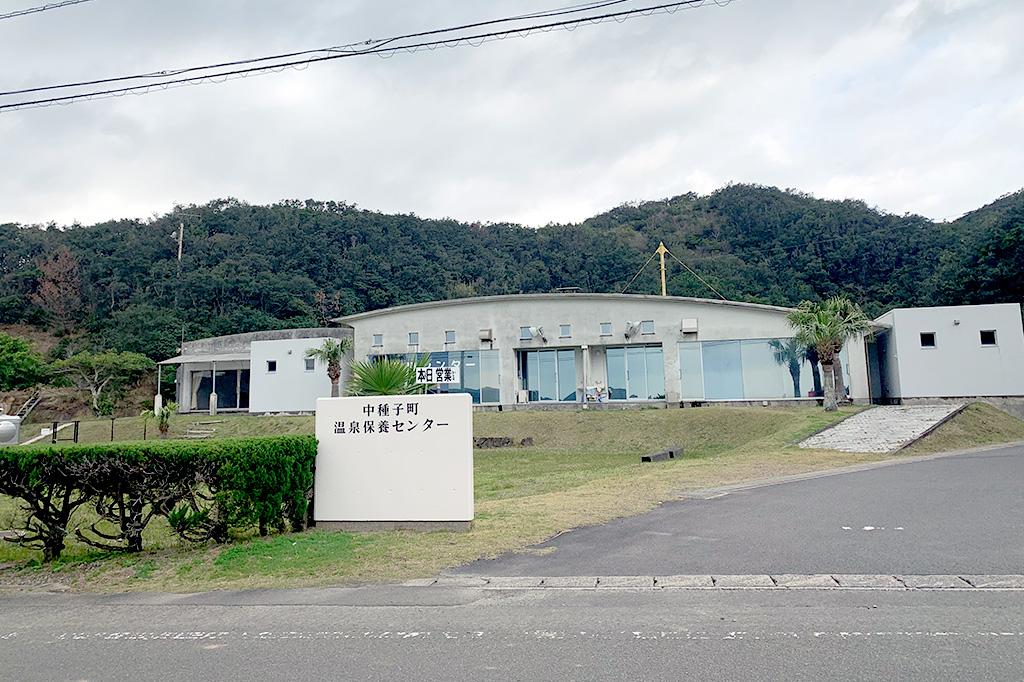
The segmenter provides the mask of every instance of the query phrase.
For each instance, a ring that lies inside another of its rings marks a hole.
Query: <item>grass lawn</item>
[[[53,567],[38,567],[37,554],[14,546],[0,547],[0,585],[38,586],[57,583],[88,590],[162,590],[185,591],[377,582],[423,577],[474,559],[523,549],[567,529],[643,512],[681,491],[883,459],[888,456],[798,449],[792,445],[809,434],[857,410],[851,407],[831,415],[809,408],[775,409],[711,407],[679,410],[478,413],[474,420],[475,435],[535,438],[533,447],[475,451],[476,519],[470,532],[393,532],[358,534],[318,532],[241,539],[229,545],[181,545],[163,523],[152,522],[146,537],[148,549],[139,555],[107,555],[75,543]],[[988,406],[972,407],[934,433],[918,447],[942,449],[969,447],[984,439],[1024,440],[1024,424]],[[235,417],[218,426],[218,435],[312,431],[311,417]],[[673,444],[684,445],[685,459],[640,465],[638,456]],[[0,528],[9,527],[15,511],[11,500],[0,499]]]

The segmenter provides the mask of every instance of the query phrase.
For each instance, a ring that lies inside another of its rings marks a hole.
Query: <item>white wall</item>
[[[886,361],[897,361],[898,381],[894,387],[890,386],[890,397],[914,398],[925,397],[1024,396],[1024,332],[1019,304],[988,305],[901,309],[892,310],[893,333],[889,335],[895,350],[895,359],[890,355]],[[997,346],[982,347],[979,331],[996,329]],[[920,332],[935,332],[937,345],[933,348],[921,348]]]
[[[331,396],[331,385],[324,366],[317,360],[314,371],[306,371],[304,365],[306,349],[321,346],[324,338],[307,338],[264,341],[253,341],[250,347],[250,413],[275,412],[314,411],[317,398]],[[267,373],[267,360],[277,360],[277,369],[275,373]],[[342,384],[347,379],[343,373]]]

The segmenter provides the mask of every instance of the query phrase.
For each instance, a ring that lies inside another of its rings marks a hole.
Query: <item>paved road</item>
[[[550,553],[517,554],[471,564],[458,571],[491,576],[636,575],[782,573],[1016,574],[1024,572],[1024,447],[1018,446],[934,459],[735,492],[715,499],[673,501],[645,515],[569,532],[537,547]]]
[[[479,589],[394,587],[172,596],[83,597],[63,595],[0,598],[0,678],[12,680],[92,680],[487,679],[827,679],[1020,680],[1024,647],[1024,592],[937,591],[931,592],[877,591],[559,590],[491,591]]]

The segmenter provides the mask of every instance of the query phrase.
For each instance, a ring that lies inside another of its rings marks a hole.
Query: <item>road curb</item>
[[[625,590],[714,590],[718,591],[739,590],[840,590],[931,591],[964,591],[981,592],[1004,591],[1024,591],[1024,575],[971,575],[813,574],[767,574],[721,575],[699,575],[645,576],[503,576],[485,577],[464,575],[449,575],[432,581],[412,581],[402,584],[406,587],[455,587],[491,590],[587,590],[594,591]]]

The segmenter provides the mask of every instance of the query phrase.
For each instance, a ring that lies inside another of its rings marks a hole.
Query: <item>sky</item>
[[[1024,1],[1008,0],[720,0],[695,9],[488,43],[384,58],[363,56],[252,78],[63,106],[0,112],[0,222],[83,224],[118,218],[149,218],[180,205],[231,197],[255,204],[306,198],[340,201],[383,212],[534,225],[580,221],[625,202],[662,199],[689,192],[705,194],[729,183],[756,183],[800,190],[824,198],[857,198],[886,211],[949,220],[1024,186]],[[0,90],[151,71],[348,43],[564,6],[581,0],[122,0],[92,0],[82,4],[0,21]],[[0,13],[44,3],[40,0],[0,0]]]

